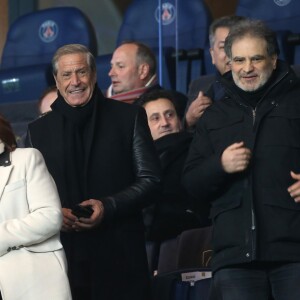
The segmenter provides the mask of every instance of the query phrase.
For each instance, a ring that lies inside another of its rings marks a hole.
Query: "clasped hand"
[[[226,148],[223,153],[221,158],[221,162],[224,170],[228,173],[235,173],[244,171],[248,166],[250,162],[251,154],[251,153],[250,149],[246,148],[243,141],[238,143],[235,143]]]
[[[104,212],[104,208],[102,202],[98,200],[94,199],[90,199],[79,203],[83,206],[90,206],[93,210],[93,214],[89,217],[91,218],[79,218],[72,214],[72,210],[69,208],[62,208],[63,218],[62,231],[66,232],[79,231],[77,232],[82,231],[89,230],[96,227],[101,223],[103,216]]]

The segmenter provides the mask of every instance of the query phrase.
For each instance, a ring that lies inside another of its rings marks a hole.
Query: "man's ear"
[[[277,61],[278,57],[276,54],[272,56],[272,58],[273,70],[275,70],[277,66]]]
[[[209,48],[209,51],[211,56],[212,64],[214,65],[215,64],[213,52],[214,52],[213,48]]]
[[[141,80],[142,80],[148,77],[149,73],[149,65],[144,63],[145,64],[141,64],[138,69],[139,75]]]

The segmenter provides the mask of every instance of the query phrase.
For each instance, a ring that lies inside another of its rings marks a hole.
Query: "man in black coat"
[[[225,42],[225,51],[231,62],[232,72],[223,78],[222,83],[225,89],[225,97],[208,108],[199,121],[186,163],[183,178],[185,187],[196,197],[199,205],[211,203],[211,215],[213,223],[213,253],[212,265],[214,273],[214,285],[219,299],[228,300],[253,299],[260,300],[272,298],[279,300],[300,299],[300,160],[299,142],[300,130],[300,89],[299,80],[287,64],[278,60],[278,47],[275,34],[261,22],[248,20],[241,22],[231,30]]]
[[[62,209],[64,217],[61,237],[65,248],[69,266],[69,276],[74,299],[133,300],[150,299],[149,280],[145,248],[142,210],[152,198],[150,194],[158,189],[160,180],[160,168],[147,123],[145,111],[139,107],[104,98],[96,84],[96,67],[94,58],[85,46],[71,43],[58,49],[52,60],[53,73],[58,90],[58,97],[51,106],[52,111],[29,125],[27,142],[30,146],[38,148],[44,156],[47,166],[57,185],[62,204]],[[73,210],[77,204],[93,210],[91,217],[81,217]]]
[[[137,103],[145,108],[147,115],[149,126],[155,146],[161,162],[163,183],[161,192],[156,197],[155,205],[145,210],[145,220],[147,224],[147,230],[146,235],[147,241],[151,241],[159,244],[166,240],[174,238],[184,231],[189,229],[203,227],[211,224],[207,217],[194,212],[191,199],[181,184],[181,179],[182,171],[192,138],[192,134],[182,130],[181,120],[178,114],[177,104],[172,93],[162,90],[156,90],[142,96]],[[191,254],[194,249],[190,249]],[[173,253],[169,253],[171,258]]]

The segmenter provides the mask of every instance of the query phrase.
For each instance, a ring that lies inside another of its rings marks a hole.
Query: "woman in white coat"
[[[47,169],[41,153],[35,149],[16,149],[16,141],[10,125],[0,114],[0,287],[2,298],[6,300],[70,300],[71,296],[67,275],[65,254],[60,241],[59,234],[62,222],[60,202],[55,184]]]

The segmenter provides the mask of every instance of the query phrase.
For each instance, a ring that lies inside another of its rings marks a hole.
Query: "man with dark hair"
[[[232,28],[225,42],[225,53],[231,61],[231,70],[221,79],[225,90],[225,97],[209,107],[199,121],[186,163],[183,178],[185,186],[192,195],[197,198],[198,206],[211,204],[211,213],[213,224],[213,240],[214,252],[212,262],[215,290],[221,300],[264,300],[272,297],[276,300],[290,300],[300,299],[300,213],[300,152],[298,146],[300,130],[300,89],[299,80],[288,64],[278,60],[279,51],[275,34],[263,22],[254,20],[244,20]]]
[[[100,299],[111,300],[133,300],[150,299],[150,282],[145,247],[142,209],[153,201],[150,195],[160,187],[160,167],[149,130],[145,111],[139,107],[108,99],[103,96],[97,86],[95,59],[85,46],[77,44],[64,45],[56,51],[52,61],[53,73],[59,96],[51,106],[52,111],[28,125],[28,145],[37,148],[42,152],[49,170],[57,185],[62,204],[63,220],[61,236],[68,260],[70,282],[74,300],[96,300]]]
[[[183,167],[192,138],[192,134],[182,130],[181,121],[173,94],[167,91],[161,90],[156,90],[143,95],[137,103],[145,108],[147,115],[148,123],[156,149],[161,161],[163,180],[163,189],[156,199],[156,203],[153,210],[149,209],[146,220],[151,220],[151,224],[148,224],[147,239],[153,241],[161,242],[175,237],[185,230],[208,225],[209,223],[208,219],[201,217],[192,210],[192,202],[181,183],[181,176]]]
[[[245,19],[245,17],[231,15],[233,16],[225,16],[215,20],[210,26],[209,32],[210,52],[212,63],[216,69],[216,74],[203,76],[191,82],[188,93],[188,101],[185,116],[185,126],[189,129],[193,130],[197,121],[202,115],[206,108],[214,101],[220,100],[224,94],[224,90],[220,82],[221,76],[230,70],[230,65],[229,60],[225,53],[224,48],[225,40],[231,28],[239,22]]]

